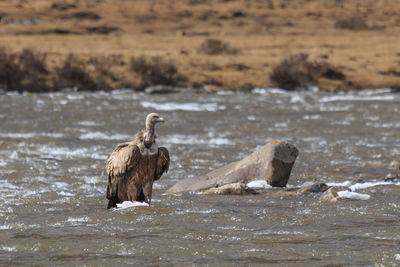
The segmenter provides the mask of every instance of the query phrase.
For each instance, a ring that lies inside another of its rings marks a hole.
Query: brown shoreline
[[[39,55],[46,55],[46,62],[49,72],[53,73],[63,65],[71,53],[93,79],[103,78],[109,88],[133,87],[144,88],[143,75],[132,71],[131,58],[142,58],[149,60],[156,57],[176,67],[180,78],[174,85],[192,88],[206,87],[213,89],[246,90],[257,87],[267,88],[276,86],[270,77],[278,64],[293,55],[302,53],[307,54],[310,61],[331,65],[342,73],[345,78],[337,79],[318,75],[313,83],[322,90],[348,90],[353,89],[400,88],[400,1],[383,0],[373,1],[363,0],[345,1],[314,0],[228,1],[194,0],[171,1],[141,1],[105,0],[65,1],[33,0],[15,2],[5,1],[0,3],[0,41],[6,52],[20,54],[26,48]],[[60,89],[53,86],[54,78],[47,78],[50,90]],[[208,39],[217,40],[221,43],[207,44]],[[107,71],[111,77],[103,77],[101,71]],[[96,69],[95,63],[102,65],[102,70]]]

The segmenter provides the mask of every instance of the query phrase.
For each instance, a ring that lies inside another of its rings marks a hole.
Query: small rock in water
[[[246,185],[242,183],[231,183],[233,184],[228,184],[220,187],[214,188],[209,189],[203,192],[203,194],[210,195],[210,194],[229,195],[246,195],[250,193],[248,187],[246,187]]]
[[[386,182],[394,182],[398,180],[400,180],[400,174],[394,174],[390,173],[388,174],[387,174],[384,180]]]
[[[383,168],[384,166],[383,162],[379,161],[373,161],[371,162],[364,162],[362,166],[362,167],[367,168]]]
[[[338,199],[337,189],[333,187],[331,187],[321,195],[319,199],[320,199],[321,202],[330,202],[328,203],[336,202]]]
[[[392,161],[391,163],[390,161],[389,168],[389,169],[394,170],[400,170],[400,162],[398,161]]]
[[[357,183],[365,183],[365,180],[364,180],[362,175],[359,176],[354,178],[353,178],[351,182],[354,184]]]
[[[298,192],[301,194],[306,192],[317,193],[324,192],[329,189],[329,186],[327,184],[323,183],[316,183],[312,184],[303,188]]]

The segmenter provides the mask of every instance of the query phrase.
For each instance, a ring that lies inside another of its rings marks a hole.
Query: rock
[[[228,195],[245,195],[250,194],[251,190],[243,183],[231,183],[233,184],[229,184],[218,187],[211,188],[203,192],[203,193],[207,195],[211,194]]]
[[[386,182],[395,182],[400,180],[400,174],[394,174],[391,173],[387,174],[384,180]]]
[[[323,183],[316,183],[311,185],[310,185],[303,188],[299,190],[299,194],[302,194],[308,192],[315,193],[319,193],[324,192],[330,188],[327,184]]]
[[[240,161],[234,162],[212,171],[205,175],[197,177],[181,180],[165,192],[168,194],[173,194],[187,192],[203,191],[215,187],[217,188],[227,184],[238,183],[242,183],[246,184],[251,181],[258,180],[266,180],[271,186],[280,187],[285,187],[288,181],[294,163],[299,153],[297,148],[292,144],[286,141],[272,141],[254,152]]]
[[[390,161],[389,168],[389,169],[394,170],[400,170],[400,162],[398,161],[392,161],[391,163]]]
[[[331,187],[320,196],[319,200],[322,202],[330,202],[328,203],[336,202],[338,199],[337,189],[335,187]]]
[[[361,174],[357,177],[353,178],[351,182],[353,183],[351,184],[360,183],[365,183],[365,180],[362,178],[365,177]]]
[[[364,162],[362,166],[362,167],[367,168],[383,168],[384,166],[383,162],[379,161],[372,161],[370,162]]]

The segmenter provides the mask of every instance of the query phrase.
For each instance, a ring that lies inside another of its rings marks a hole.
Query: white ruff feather
[[[145,143],[139,143],[141,144],[137,144],[137,145],[140,150],[141,155],[146,156],[154,155],[158,153],[158,147],[156,143],[153,143],[151,147],[150,148],[146,148],[144,144]]]

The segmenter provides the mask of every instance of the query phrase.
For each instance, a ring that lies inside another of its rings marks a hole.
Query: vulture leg
[[[127,200],[131,201],[133,202],[137,200],[138,194],[139,193],[137,188],[135,184],[134,183],[130,183],[132,184],[129,184],[128,189],[126,193],[127,193]]]
[[[110,199],[108,203],[107,208],[108,209],[115,207],[116,207],[117,200],[116,202],[115,198],[111,198],[113,199]]]
[[[144,201],[150,205],[152,193],[152,183],[148,182],[150,183],[145,184],[145,186],[143,188],[143,192],[145,197]]]
[[[142,191],[141,189],[140,194],[137,198],[136,201],[140,202],[144,202],[145,200],[145,196],[143,192],[143,189]]]

